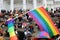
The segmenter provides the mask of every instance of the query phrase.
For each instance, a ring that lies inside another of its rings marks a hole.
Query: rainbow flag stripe
[[[14,31],[14,19],[10,19],[12,20],[9,20],[6,22],[8,27],[8,31],[10,35],[10,40],[17,40],[17,37]]]
[[[28,14],[34,19],[32,20],[36,20],[35,21],[39,27],[41,31],[45,31],[49,33],[50,37],[54,36],[59,34],[59,32],[55,25],[54,24],[52,20],[48,14],[48,12],[43,8],[45,7],[41,7],[39,8],[38,8],[28,12]]]

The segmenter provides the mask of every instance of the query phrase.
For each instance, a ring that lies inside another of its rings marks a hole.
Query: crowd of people
[[[29,10],[24,11],[20,9],[21,10],[14,10],[13,12],[10,10],[11,11],[1,10],[0,17],[0,36],[9,37],[8,27],[7,26],[6,22],[8,19],[9,18],[15,19],[14,23],[15,31],[15,32],[18,37],[18,39],[23,40],[24,39],[28,39],[28,37],[32,37],[32,33],[34,33],[35,26],[37,26],[37,24],[33,21],[32,17],[27,14],[29,13],[25,13],[29,11]],[[23,31],[21,30],[19,29],[23,29]],[[25,36],[25,37],[24,38],[24,36]]]
[[[49,12],[52,19],[55,24],[58,28],[59,30],[60,28],[60,24],[59,26],[60,22],[60,10],[58,10],[56,9],[53,14],[53,10],[52,8],[50,12]]]
[[[35,31],[37,28],[39,32],[39,30],[38,26],[32,18],[33,17],[29,16],[27,12],[30,10],[23,11],[25,10],[20,9],[20,10],[15,9],[14,11],[13,9],[13,13],[10,9],[10,11],[5,10],[1,10],[0,15],[0,36],[6,37],[10,37],[9,36],[8,28],[6,22],[8,19],[8,18],[12,18],[16,20],[14,22],[15,32],[19,40],[26,40],[24,39],[28,40],[31,40],[32,36],[33,38],[32,34],[36,32]],[[55,13],[51,12],[54,10],[52,9],[51,10],[49,13],[49,14],[53,20],[55,24],[58,28],[59,30],[60,28],[60,24],[59,26],[60,22],[60,11],[56,10],[56,11],[53,12]],[[19,30],[22,29],[24,30]]]

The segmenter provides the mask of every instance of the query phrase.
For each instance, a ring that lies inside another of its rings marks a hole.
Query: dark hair
[[[51,10],[52,11],[53,11],[52,7]]]
[[[56,11],[53,12],[56,13]]]
[[[17,11],[14,9],[13,12],[14,13]]]
[[[7,10],[6,15],[9,15],[11,13],[8,11]]]
[[[6,10],[1,10],[1,13],[6,13]]]
[[[18,11],[22,13],[24,11],[21,9]]]

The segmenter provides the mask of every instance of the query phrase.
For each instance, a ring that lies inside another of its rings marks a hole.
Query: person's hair
[[[1,10],[1,13],[6,13],[6,10]]]
[[[53,12],[56,13],[56,11]]]
[[[14,13],[17,11],[14,9],[13,12]]]
[[[51,10],[52,11],[53,11],[52,7]]]

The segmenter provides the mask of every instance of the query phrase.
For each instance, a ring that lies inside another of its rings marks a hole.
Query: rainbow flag
[[[6,23],[7,23],[8,29],[8,31],[10,35],[10,40],[17,40],[17,37],[14,31],[14,19],[9,19],[11,20],[8,19]]]
[[[58,35],[59,33],[58,29],[57,29],[52,20],[48,14],[48,12],[43,8],[45,7],[41,7],[39,8],[38,8],[28,12],[28,14],[34,19],[32,20],[36,20],[35,21],[39,27],[41,31],[43,31],[47,32],[50,36],[50,37]]]
[[[40,33],[39,31],[38,38],[50,38],[49,34],[47,32],[43,31],[41,31]]]

